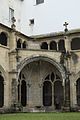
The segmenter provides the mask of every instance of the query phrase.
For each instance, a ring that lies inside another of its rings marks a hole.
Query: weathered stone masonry
[[[30,111],[45,111],[66,110],[79,110],[80,108],[80,30],[73,30],[65,32],[54,33],[43,35],[36,36],[32,37],[29,37],[17,31],[0,24],[0,77],[0,111],[21,111],[25,112]]]

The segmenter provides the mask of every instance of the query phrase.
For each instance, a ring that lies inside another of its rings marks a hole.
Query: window
[[[55,41],[51,41],[50,44],[50,50],[57,50],[57,43]]]
[[[22,44],[22,48],[26,48],[27,45],[25,40]]]
[[[17,48],[21,48],[22,46],[22,44],[21,39],[18,39],[17,44]]]
[[[71,42],[71,49],[74,50],[79,50],[80,48],[80,37],[76,37],[78,38],[73,38]]]
[[[44,0],[36,0],[36,4],[38,5],[39,4],[44,3]]]
[[[43,42],[41,46],[41,49],[47,49],[48,51],[48,46],[47,42]]]
[[[10,8],[9,9],[9,20],[11,23],[13,16],[14,18],[14,9]]]
[[[3,32],[1,32],[0,37],[0,44],[6,46],[7,46],[7,35]]]
[[[30,19],[30,25],[34,25],[34,19]]]
[[[58,47],[59,51],[65,51],[65,44],[64,40],[60,40],[58,43]]]
[[[51,106],[52,104],[52,85],[50,81],[45,81],[43,84],[43,105],[46,106]]]

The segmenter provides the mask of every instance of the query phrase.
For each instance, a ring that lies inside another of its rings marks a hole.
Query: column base
[[[63,109],[63,111],[68,112],[70,111],[70,107],[66,106],[64,106]]]

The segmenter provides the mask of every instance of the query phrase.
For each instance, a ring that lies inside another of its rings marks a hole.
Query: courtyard
[[[69,112],[65,113],[61,113],[57,112],[55,113],[22,113],[8,114],[0,114],[0,120],[80,120],[80,113],[78,112],[73,112],[67,113]]]

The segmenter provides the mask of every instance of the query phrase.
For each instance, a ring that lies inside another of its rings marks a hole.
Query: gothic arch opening
[[[72,50],[76,50],[80,49],[80,38],[78,37],[74,38],[73,38],[71,42],[71,48]]]
[[[50,44],[50,50],[57,50],[57,43],[55,41],[51,41]]]
[[[52,104],[52,85],[50,81],[45,81],[43,84],[43,105],[46,106],[51,106]]]
[[[27,95],[25,94],[27,93],[26,89],[27,91],[26,84],[25,80],[22,80],[21,85],[21,102],[22,106],[26,106]]]
[[[65,44],[64,40],[59,40],[58,45],[59,52],[60,51],[65,51]]]
[[[26,61],[25,61],[24,65],[22,65],[20,70],[19,79],[21,81],[26,80],[24,81],[25,83],[20,82],[19,81],[20,85],[18,89],[19,96],[17,97],[20,99],[22,106],[25,106],[26,108],[26,104],[28,106],[34,107],[32,108],[43,106],[44,104],[44,108],[45,108],[49,106],[53,108],[54,106],[54,83],[56,80],[56,74],[58,75],[60,79],[58,80],[62,80],[62,74],[61,72],[55,63],[50,62],[52,61],[47,60],[47,58],[44,59],[44,57],[40,58],[42,57],[38,57],[34,58],[33,56],[33,58]],[[24,102],[27,101],[27,104]],[[23,89],[24,87],[25,89],[24,91]],[[26,97],[25,99],[25,95],[26,93]],[[61,91],[60,87],[59,88]],[[22,93],[24,92],[25,94]],[[27,85],[24,85],[25,84]],[[57,88],[58,90],[58,87]],[[22,89],[22,92],[21,90]]]
[[[18,39],[17,44],[17,48],[21,48],[22,46],[21,47],[22,44],[21,39]]]
[[[62,82],[60,81],[55,81],[54,86],[54,101],[55,109],[61,109],[61,108],[63,104],[63,100],[64,96],[63,93],[63,89]]]
[[[77,105],[80,106],[80,77],[76,82],[76,94],[77,96],[76,95],[77,99]]]
[[[53,72],[52,71],[51,76],[51,80],[53,83],[55,76]]]
[[[18,103],[20,100],[20,84],[18,84]]]
[[[0,44],[6,46],[7,46],[7,35],[3,32],[1,32],[0,37]]]
[[[43,42],[41,46],[41,49],[47,49],[48,51],[48,46],[47,42]]]
[[[0,74],[0,107],[3,107],[4,103],[4,79]]]
[[[22,48],[26,48],[27,46],[26,41],[24,41],[22,45]]]

